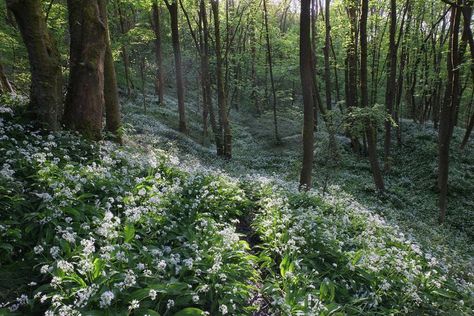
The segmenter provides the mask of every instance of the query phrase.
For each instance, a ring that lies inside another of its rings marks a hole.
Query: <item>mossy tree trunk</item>
[[[106,47],[104,61],[104,99],[106,122],[106,130],[112,134],[116,142],[121,143],[122,141],[120,133],[121,123],[121,115],[115,68],[112,52],[109,30],[108,24],[107,7],[107,0],[99,0],[101,18],[106,30]]]
[[[65,108],[65,124],[69,129],[81,132],[85,137],[96,140],[101,139],[101,134],[103,122],[104,100],[104,64],[106,49],[106,28],[101,16],[99,6],[100,0],[86,0],[82,1],[68,0],[68,6],[70,37],[70,76]]]
[[[54,40],[48,31],[44,14],[42,10],[42,4],[40,0],[6,0],[9,9],[14,15],[24,42],[28,52],[31,74],[31,81],[29,111],[33,119],[41,127],[53,130],[57,130],[60,126],[59,122],[62,114],[63,94],[62,88],[63,84],[60,62],[60,55]]]

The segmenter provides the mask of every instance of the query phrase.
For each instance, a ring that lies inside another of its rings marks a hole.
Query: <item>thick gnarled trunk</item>
[[[32,115],[33,120],[37,122],[41,127],[53,130],[57,130],[60,126],[59,122],[62,114],[63,92],[62,90],[63,84],[60,62],[60,54],[52,37],[48,31],[40,0],[6,0],[8,7],[14,15],[19,28],[28,53],[31,72],[31,83],[29,111]]]
[[[69,129],[81,132],[85,137],[96,140],[101,138],[104,104],[104,65],[106,46],[106,29],[104,23],[101,18],[99,7],[99,0],[88,0],[80,1],[68,0],[69,25],[70,29],[70,75],[65,110],[65,124]]]

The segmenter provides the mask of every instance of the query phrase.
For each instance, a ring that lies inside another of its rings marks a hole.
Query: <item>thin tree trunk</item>
[[[450,27],[449,51],[447,59],[448,80],[444,100],[441,107],[439,133],[439,150],[438,173],[438,184],[440,193],[439,198],[439,216],[438,220],[440,224],[445,222],[447,205],[448,184],[449,162],[449,149],[453,131],[454,121],[454,116],[456,109],[459,105],[460,99],[460,72],[459,35],[461,15],[461,8],[462,0],[458,0],[451,6]]]
[[[5,93],[9,93],[13,94],[15,92],[4,71],[3,68],[2,64],[0,62],[0,94]]]
[[[333,67],[335,82],[336,102],[337,104],[340,100],[340,94],[339,79],[338,72],[336,55],[333,43],[332,38],[330,39],[331,49],[332,53],[334,62],[333,63]]]
[[[332,108],[332,98],[331,94],[332,86],[331,82],[330,61],[330,40],[331,42],[330,33],[331,29],[330,20],[330,0],[326,0],[325,3],[325,45],[324,50],[325,76],[325,82],[326,104],[326,108],[329,112]]]
[[[346,100],[347,108],[349,112],[354,108],[358,106],[357,77],[358,60],[357,59],[357,9],[358,11],[357,1],[353,0],[350,3],[347,9],[350,22],[350,27],[349,44],[347,50],[347,60],[346,91]],[[351,141],[351,146],[354,153],[361,154],[361,147],[358,138],[353,135],[350,135]]]
[[[277,103],[276,90],[274,81],[273,68],[272,54],[270,38],[268,22],[268,13],[266,4],[267,0],[263,0],[264,18],[265,27],[266,35],[267,57],[268,62],[270,79],[271,83],[272,93],[273,98],[272,98],[274,125],[274,131],[275,139],[277,144],[281,142],[278,130],[277,109]]]
[[[155,59],[156,63],[155,86],[155,92],[159,99],[159,103],[162,107],[164,104],[164,71],[163,67],[162,46],[161,23],[161,9],[158,4],[158,0],[154,0],[152,5],[153,29],[155,36]]]
[[[145,114],[147,113],[146,94],[146,84],[145,71],[146,61],[144,56],[140,56],[139,63],[140,77],[141,83],[142,101],[143,109]]]
[[[111,46],[107,12],[107,0],[99,0],[101,18],[104,24],[106,33],[106,47],[104,61],[104,98],[106,122],[106,130],[113,134],[115,142],[121,143],[122,141],[120,133],[121,123],[121,117],[120,108],[115,69]]]
[[[100,15],[99,4],[97,0],[85,0],[80,2],[72,0],[68,0],[69,25],[70,29],[70,75],[65,110],[65,124],[69,129],[81,132],[85,137],[96,140],[101,139],[104,102],[104,63],[106,48],[106,29]]]
[[[469,125],[468,125],[464,136],[460,147],[463,151],[468,142],[471,134],[474,127],[474,113],[473,113],[470,118],[469,123]]]
[[[301,3],[300,28],[300,72],[303,96],[304,108],[303,146],[303,163],[300,178],[300,188],[306,190],[310,189],[312,186],[312,168],[314,156],[314,126],[313,119],[314,115],[313,94],[312,88],[314,79],[312,73],[312,53],[310,33],[311,31],[311,0],[302,0]]]
[[[367,31],[368,9],[368,0],[362,0],[360,27],[361,62],[360,80],[361,98],[362,106],[368,106],[369,101],[367,80],[368,76],[367,69]],[[368,152],[369,159],[371,166],[374,182],[378,191],[384,191],[384,183],[377,158],[376,129],[371,121],[366,122],[366,133]]]
[[[200,0],[200,12],[199,10],[200,18],[202,39],[201,42],[201,67],[202,79],[203,101],[203,137],[205,142],[208,136],[208,116],[210,116],[211,126],[214,136],[217,150],[222,150],[222,138],[217,126],[213,110],[211,84],[211,79],[209,61],[209,30],[207,13],[205,0]]]
[[[322,102],[317,81],[317,73],[316,69],[317,59],[316,51],[317,43],[317,28],[316,24],[318,15],[318,2],[315,0],[311,0],[311,44],[312,52],[311,56],[312,60],[312,65],[313,87],[313,103],[314,111],[313,109],[314,125],[314,131],[316,132],[318,129],[318,112],[322,105]]]
[[[24,42],[28,52],[31,74],[31,81],[29,111],[32,115],[33,120],[37,122],[41,127],[53,130],[57,130],[60,126],[59,122],[62,116],[63,102],[63,83],[60,60],[60,55],[53,37],[49,34],[42,9],[42,4],[40,0],[20,1],[22,0],[7,0],[7,5],[14,15]]]
[[[320,104],[322,117],[326,125],[327,130],[329,137],[329,147],[333,158],[337,158],[339,157],[335,135],[334,124],[333,124],[331,112],[332,108],[332,91],[331,76],[330,61],[331,39],[330,32],[331,28],[330,23],[330,0],[326,0],[325,7],[325,36],[324,59],[324,63],[325,65],[324,70],[326,102],[326,108],[324,109],[322,104]]]
[[[256,40],[257,40],[255,35],[256,31],[255,22],[252,20],[251,32],[250,37],[250,41],[251,63],[251,79],[252,87],[250,97],[254,102],[254,106],[256,111],[258,115],[262,114],[262,110],[260,104],[259,98],[257,93],[258,85],[256,68],[257,58]]]
[[[230,126],[228,118],[227,103],[227,99],[226,95],[223,68],[225,66],[223,63],[221,48],[220,22],[219,17],[219,0],[212,0],[211,3],[214,21],[214,37],[215,43],[216,65],[216,74],[217,82],[218,100],[219,122],[220,131],[223,133],[223,146],[222,153],[225,159],[231,159],[232,155],[232,138]]]
[[[396,0],[390,0],[390,19],[389,42],[389,51],[387,59],[388,60],[387,73],[386,100],[386,108],[387,114],[393,117],[394,113],[393,105],[395,96],[396,86],[396,80],[397,72],[396,74],[397,54],[397,48],[395,36],[396,36],[397,24]],[[392,125],[390,121],[386,120],[385,125],[384,154],[384,167],[386,171],[389,171],[391,166],[391,149]]]
[[[131,90],[133,86],[133,85],[130,74],[130,60],[128,52],[128,50],[125,44],[123,44],[121,48],[121,52],[124,68],[126,86],[127,92],[127,96],[130,97],[131,95]],[[122,35],[126,35],[128,31],[128,27],[126,27],[125,22],[125,18],[123,14],[123,11],[121,7],[120,1],[117,1],[117,10],[119,18],[120,24],[120,30]]]
[[[182,69],[181,52],[180,41],[179,37],[178,14],[178,4],[177,0],[165,0],[166,5],[169,11],[171,20],[171,27],[172,39],[174,55],[175,62],[176,80],[176,85],[178,101],[179,125],[179,131],[185,134],[188,133],[186,121],[186,115],[184,99],[184,85]]]

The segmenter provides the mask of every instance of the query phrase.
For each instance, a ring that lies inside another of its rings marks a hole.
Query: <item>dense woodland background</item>
[[[471,315],[473,306],[474,150],[471,136],[474,125],[474,73],[473,0],[300,0],[67,0],[8,0],[0,2],[0,100],[2,119],[0,204],[6,211],[0,215],[0,253],[5,252],[0,271],[0,289],[0,310],[33,314],[136,315],[200,315],[206,311],[213,315],[421,315]],[[96,257],[101,237],[109,250]],[[86,261],[93,265],[88,273],[80,270]],[[50,258],[37,259],[49,247]],[[114,232],[102,233],[104,222]],[[191,233],[181,226],[198,227]],[[212,290],[201,290],[206,283]]]

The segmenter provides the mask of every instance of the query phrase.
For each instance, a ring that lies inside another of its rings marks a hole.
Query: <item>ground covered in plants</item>
[[[404,145],[394,154],[394,168],[387,178],[388,192],[382,196],[376,195],[373,189],[367,162],[350,154],[341,136],[341,159],[336,163],[324,157],[327,141],[323,130],[318,132],[315,171],[315,191],[299,193],[295,182],[299,167],[299,129],[297,113],[282,121],[284,145],[273,146],[267,117],[254,118],[234,113],[235,159],[231,162],[218,161],[214,156],[212,146],[200,145],[198,109],[190,104],[191,138],[175,133],[173,99],[166,108],[149,107],[147,115],[130,103],[124,107],[127,124],[126,145],[121,147],[108,142],[92,143],[66,132],[50,134],[35,130],[18,120],[12,107],[1,106],[0,112],[0,315],[383,315],[471,315],[474,306],[473,237],[474,155],[471,144],[465,153],[453,152],[449,222],[443,227],[435,226],[436,210],[435,174],[436,158],[436,136],[430,126],[419,127],[404,121]],[[417,157],[408,154],[412,145],[422,149]],[[250,130],[247,126],[259,123],[263,128]],[[455,144],[462,132],[456,131]]]

